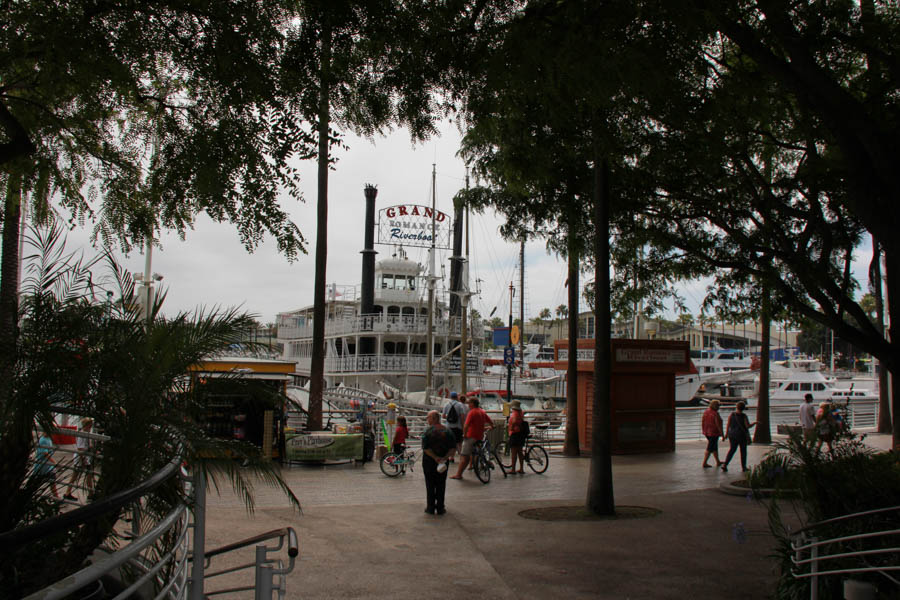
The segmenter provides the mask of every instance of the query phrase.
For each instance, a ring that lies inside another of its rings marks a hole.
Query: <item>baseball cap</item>
[[[452,399],[456,399],[458,397],[458,393],[454,391],[453,390],[450,394],[450,398]]]

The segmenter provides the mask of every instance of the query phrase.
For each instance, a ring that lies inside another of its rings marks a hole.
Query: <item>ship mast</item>
[[[431,233],[431,244],[429,250],[428,302],[428,322],[426,336],[427,351],[426,355],[425,398],[427,403],[432,395],[433,359],[434,350],[433,345],[433,324],[434,302],[435,270],[435,258],[436,248],[435,244],[436,226],[435,222],[436,200],[436,164],[433,164],[432,179],[432,210]]]

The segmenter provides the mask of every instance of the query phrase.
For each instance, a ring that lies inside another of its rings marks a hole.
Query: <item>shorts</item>
[[[509,435],[509,446],[516,448],[521,448],[525,446],[526,437],[523,432],[517,432]]]
[[[470,438],[466,437],[463,441],[460,453],[463,456],[470,456],[473,454],[474,448],[476,441],[474,438]]]
[[[706,436],[708,441],[706,451],[712,453],[718,451],[718,447],[719,435],[713,436]]]
[[[453,434],[457,444],[461,444],[464,438],[463,437],[463,433],[462,429],[454,428],[450,427],[452,428],[449,428]]]

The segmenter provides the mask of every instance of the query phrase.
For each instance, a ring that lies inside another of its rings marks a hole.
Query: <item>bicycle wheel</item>
[[[529,466],[534,472],[539,474],[543,473],[547,470],[549,461],[549,455],[543,447],[539,446],[530,446],[526,455],[526,461]]]
[[[494,449],[492,452],[492,456],[494,460],[499,467],[501,472],[506,479],[507,473],[509,467],[505,466],[501,460],[501,456],[498,454],[498,450]]]
[[[504,440],[499,443],[494,452],[495,454],[495,458],[504,470],[509,470],[512,465],[512,456],[508,442]]]
[[[389,477],[397,477],[401,472],[400,464],[396,464],[401,460],[401,457],[395,453],[391,452],[384,455],[380,462],[380,468],[385,475]]]
[[[491,476],[491,465],[488,459],[481,453],[474,456],[474,470],[477,477],[483,484],[489,483]]]

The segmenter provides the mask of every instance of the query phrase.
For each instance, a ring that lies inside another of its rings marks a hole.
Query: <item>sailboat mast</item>
[[[524,269],[525,263],[525,240],[524,236],[520,242],[520,326],[522,330],[522,334],[519,341],[520,371],[520,375],[524,375],[525,367],[525,363],[524,346],[525,342],[524,327],[524,307],[525,297],[524,293],[525,279]]]
[[[426,336],[426,343],[427,347],[426,356],[425,393],[426,402],[428,402],[432,394],[433,384],[433,317],[434,309],[435,261],[436,247],[435,243],[436,227],[435,219],[436,209],[436,164],[433,164],[432,179],[432,210],[431,233],[431,243],[429,251],[428,303],[428,322]]]

